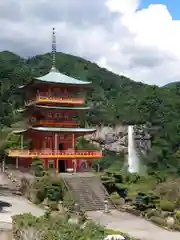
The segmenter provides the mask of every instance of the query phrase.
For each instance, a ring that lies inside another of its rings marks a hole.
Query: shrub
[[[176,211],[175,216],[178,221],[180,221],[180,211]]]
[[[127,197],[128,193],[128,189],[127,188],[122,186],[122,184],[116,183],[115,186],[115,190],[118,194],[119,196],[123,198]]]
[[[161,200],[160,203],[160,208],[164,211],[173,212],[174,211],[176,206],[175,203],[167,200]]]
[[[123,178],[122,174],[118,173],[114,173],[113,175],[115,179],[115,182],[118,183],[123,183]]]
[[[153,216],[158,216],[159,217],[160,216],[160,212],[158,210],[154,209],[148,209],[146,213],[146,217],[149,218],[151,218]]]
[[[166,223],[165,219],[161,218],[162,217],[152,216],[150,219],[152,222],[160,226],[165,226],[166,224]]]
[[[51,184],[52,185],[48,186],[47,191],[47,198],[51,201],[58,201],[63,200],[63,192],[62,185],[61,183],[57,184],[58,183],[54,184],[55,183]]]
[[[41,177],[47,174],[47,172],[44,167],[42,160],[40,158],[36,157],[37,158],[34,158],[32,162],[31,167],[33,171],[35,176],[37,177]]]
[[[150,199],[149,196],[142,192],[140,192],[136,195],[135,204],[136,208],[139,210],[143,211],[149,208]]]
[[[125,181],[125,182],[132,183],[137,183],[139,181],[140,177],[138,174],[134,173],[132,174],[128,174],[124,177]]]
[[[104,228],[101,227],[93,222],[87,222],[89,223],[83,225],[79,224],[72,224],[68,222],[68,218],[65,216],[60,216],[59,218],[57,214],[55,218],[49,214],[45,216],[39,217],[35,217],[30,214],[21,214],[23,215],[18,215],[13,217],[13,228],[14,238],[15,240],[19,240],[21,236],[22,231],[26,231],[27,235],[27,240],[28,238],[29,240],[27,230],[28,232],[31,228],[31,232],[36,233],[40,234],[40,239],[44,239],[48,240],[57,239],[65,240],[70,239],[79,240],[94,239],[98,240],[103,239],[105,235]],[[37,238],[33,238],[37,240],[39,239]]]
[[[109,179],[111,180],[107,180],[102,182],[109,194],[111,194],[116,191],[115,187],[115,183],[114,179]]]
[[[44,201],[44,200],[47,196],[49,200],[54,201],[58,201],[63,199],[64,191],[64,187],[63,182],[60,177],[54,176],[47,176],[47,175],[40,178],[37,178],[34,183],[33,186],[36,192],[36,196],[39,201],[40,202]]]
[[[176,223],[175,223],[173,227],[174,230],[179,231],[180,231],[180,224]]]
[[[23,177],[21,180],[21,182],[20,189],[19,189],[22,194],[26,194],[28,189],[30,188],[30,183],[27,178]]]

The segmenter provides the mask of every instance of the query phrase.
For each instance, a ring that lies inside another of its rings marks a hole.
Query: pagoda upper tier
[[[73,78],[61,73],[54,67],[52,67],[49,73],[45,75],[40,77],[36,77],[32,78],[32,79],[28,84],[24,85],[23,85],[19,87],[20,89],[25,88],[31,85],[40,83],[53,84],[60,84],[72,86],[74,85],[79,86],[87,86],[91,84],[92,83],[88,81],[84,81]]]

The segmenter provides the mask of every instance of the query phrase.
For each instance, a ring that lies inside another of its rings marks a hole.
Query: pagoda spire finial
[[[57,71],[56,66],[56,41],[55,28],[53,28],[52,35],[52,66],[51,71]]]

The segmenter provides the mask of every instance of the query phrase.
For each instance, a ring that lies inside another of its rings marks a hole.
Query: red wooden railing
[[[14,157],[23,157],[27,158],[30,157],[32,158],[38,156],[36,157],[49,158],[56,158],[60,159],[61,158],[66,159],[68,158],[73,159],[94,158],[100,158],[102,157],[102,153],[101,151],[91,150],[67,150],[63,151],[53,150],[52,151],[48,150],[9,150],[8,153],[9,156]]]
[[[68,97],[70,96],[64,97],[55,97],[51,96],[53,97],[47,96],[37,95],[35,98],[35,99],[30,100],[26,101],[26,104],[29,104],[41,102],[43,103],[46,102],[57,103],[61,103],[78,104],[84,104],[85,99],[82,97]]]

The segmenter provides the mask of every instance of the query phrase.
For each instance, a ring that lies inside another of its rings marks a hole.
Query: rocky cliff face
[[[118,154],[123,152],[123,153],[127,154],[128,152],[128,126],[125,126],[120,124],[113,127],[107,126],[98,126],[96,127],[97,131],[92,135],[88,135],[87,134],[86,139],[92,143],[98,146],[103,150],[106,150],[114,152]],[[150,148],[150,135],[147,133],[145,125],[141,126],[135,126],[134,129],[134,137],[137,148],[138,149],[143,152]]]

